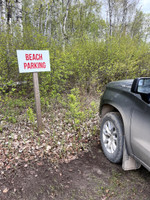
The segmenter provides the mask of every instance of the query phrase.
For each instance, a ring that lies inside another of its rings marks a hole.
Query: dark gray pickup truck
[[[133,80],[127,80],[112,82],[106,85],[106,88],[103,95],[101,99],[100,108],[101,125],[100,132],[100,136],[101,144],[103,151],[105,155],[110,161],[114,163],[118,163],[122,162],[122,166],[124,170],[128,170],[137,169],[142,165],[150,171],[150,78],[138,78]]]

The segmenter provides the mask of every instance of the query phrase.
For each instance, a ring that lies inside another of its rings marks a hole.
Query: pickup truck
[[[102,149],[104,153],[108,160],[114,163],[122,163],[123,170],[127,170],[138,169],[142,165],[150,171],[150,78],[137,78],[133,80],[125,80],[112,82],[108,83],[101,99],[99,112],[101,117],[100,138]]]

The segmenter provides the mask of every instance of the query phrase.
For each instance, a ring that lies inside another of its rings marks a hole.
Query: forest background
[[[32,74],[19,74],[16,52],[17,49],[49,50],[50,54],[51,69],[51,73],[39,73],[40,79],[41,92],[46,95],[50,92],[54,94],[65,92],[75,87],[85,90],[87,93],[99,90],[106,83],[113,80],[132,78],[140,76],[150,76],[149,44],[150,28],[150,14],[145,14],[140,10],[137,0],[85,0],[56,0],[58,1],[46,0],[42,1],[38,0],[34,1],[24,0],[1,0],[0,3],[0,57],[0,79],[1,85],[8,84],[18,81],[28,81],[28,93],[32,86]],[[105,9],[106,13],[102,8],[102,4]]]
[[[98,114],[99,98],[103,90],[104,85],[110,81],[122,79],[132,79],[136,77],[150,76],[150,54],[149,50],[150,44],[150,14],[144,14],[141,10],[137,0],[55,0],[1,0],[0,3],[0,106],[0,147],[6,152],[5,155],[1,152],[0,167],[8,167],[10,162],[17,163],[16,159],[27,160],[27,157],[42,156],[44,152],[51,155],[50,157],[67,157],[87,148],[85,146],[93,135],[96,134],[99,128],[98,121]],[[33,80],[32,73],[19,74],[16,50],[49,50],[50,54],[51,72],[45,72],[39,73],[40,91],[41,95],[42,113],[44,128],[42,134],[37,134],[33,87]]]

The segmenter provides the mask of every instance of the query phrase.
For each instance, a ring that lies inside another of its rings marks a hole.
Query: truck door
[[[136,104],[136,102],[135,101],[134,107],[132,111],[131,122],[131,145],[134,155],[143,162],[147,165],[150,166],[150,105],[142,100],[139,99]]]

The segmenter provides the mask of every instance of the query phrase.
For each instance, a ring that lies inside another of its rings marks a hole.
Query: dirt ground
[[[48,160],[40,160],[30,163],[29,165],[23,164],[14,169],[10,169],[6,172],[1,172],[0,177],[0,200],[54,200],[52,199],[59,200],[127,200],[127,199],[146,200],[150,199],[150,192],[149,188],[150,182],[150,174],[146,169],[142,167],[138,170],[125,172],[122,170],[121,165],[116,165],[111,163],[105,158],[101,149],[100,144],[96,143],[91,146],[91,151],[79,156],[79,158],[68,163],[62,163],[57,165],[51,164]]]

